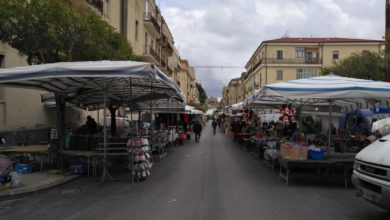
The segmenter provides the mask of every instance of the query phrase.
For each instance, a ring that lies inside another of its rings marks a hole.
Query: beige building
[[[215,108],[219,107],[219,102],[217,98],[213,97],[209,97],[207,100],[207,104],[210,110],[211,109],[217,109]]]
[[[234,78],[229,82],[227,91],[227,95],[225,99],[227,100],[227,105],[232,105],[240,102],[243,101],[243,97],[241,80],[240,79],[242,78]]]
[[[74,8],[81,7],[88,8],[100,16],[128,39],[136,55],[143,56],[146,61],[153,63],[167,75],[174,79],[179,77],[178,71],[181,70],[179,53],[175,47],[173,37],[167,24],[154,0],[69,0]],[[0,87],[0,132],[24,129],[32,129],[50,127],[55,126],[55,109],[46,107],[41,101],[41,97],[42,91],[26,89]],[[27,65],[26,58],[20,54],[17,50],[13,49],[8,46],[0,44],[0,68],[7,68]],[[183,83],[182,89],[187,95],[188,100],[199,101],[195,84],[195,74],[192,68],[188,68],[188,76],[191,80],[186,79],[187,84]],[[83,123],[86,116],[89,112],[78,110],[80,109],[67,108],[67,120]],[[183,88],[188,88],[185,92]]]
[[[188,60],[180,60],[180,68],[176,74],[174,79],[180,87],[186,97],[187,103],[191,105],[191,104],[195,104],[199,103],[199,93],[197,89],[196,84],[195,70],[189,64]]]
[[[47,106],[41,101],[41,95],[43,91],[31,89],[25,89],[0,86],[0,132],[11,131],[21,131],[54,127],[56,123],[55,109]],[[18,51],[4,44],[0,44],[0,64],[1,68],[9,68],[28,65],[25,56],[21,55]],[[66,113],[67,121],[74,125],[79,125],[85,122],[88,112],[73,108],[67,108]]]
[[[229,88],[226,86],[224,86],[222,90],[222,96],[220,104],[223,109],[224,107],[229,105],[228,100],[227,96],[228,98]]]
[[[69,0],[76,6],[80,6],[87,7],[94,11],[99,15],[119,32],[127,38],[131,45],[135,54],[143,57],[148,62],[154,63],[161,70],[167,75],[171,77],[174,75],[174,71],[178,66],[178,62],[174,58],[179,56],[174,44],[174,40],[171,32],[159,8],[156,4],[155,0],[98,0],[89,0],[85,1],[73,0]]]
[[[361,53],[366,51],[377,52],[382,52],[384,42],[380,40],[352,39],[341,38],[283,38],[263,41],[254,53],[248,62],[245,67],[248,73],[243,82],[244,94],[245,98],[252,94],[257,90],[268,84],[273,83],[310,77],[319,76],[322,68],[332,66],[354,53]]]

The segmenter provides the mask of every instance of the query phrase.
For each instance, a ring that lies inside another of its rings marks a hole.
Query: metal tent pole
[[[122,118],[123,120],[122,119],[123,126],[122,124],[123,128],[122,136],[125,137],[125,86],[123,86],[123,95],[122,110]]]
[[[329,125],[328,140],[328,148],[327,150],[328,154],[329,157],[330,153],[331,143],[332,129],[332,124],[333,126],[332,120],[333,116],[332,115],[332,110],[333,100],[329,100]]]
[[[106,180],[107,176],[111,178],[113,177],[108,173],[107,150],[107,121],[106,117],[107,113],[107,91],[106,82],[104,82],[104,120],[103,125],[104,123],[103,133],[104,131],[104,140],[103,163],[103,170],[101,179],[101,183],[104,183]]]

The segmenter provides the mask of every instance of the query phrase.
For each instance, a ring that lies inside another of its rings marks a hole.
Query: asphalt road
[[[355,196],[354,188],[347,189],[343,188],[343,181],[324,181],[320,179],[311,179],[297,178],[293,179],[290,186],[286,186],[284,182],[278,180],[277,172],[273,172],[260,161],[256,160],[253,156],[234,147],[234,143],[221,132],[214,136],[208,123],[198,145],[193,139],[183,146],[174,149],[174,152],[154,165],[152,175],[147,181],[133,184],[126,182],[111,182],[100,185],[86,178],[81,178],[65,185],[32,195],[27,195],[17,198],[0,201],[0,219],[106,219],[179,220],[226,219],[239,220],[254,219],[307,220],[311,219],[370,220],[390,219],[390,213],[378,208]]]

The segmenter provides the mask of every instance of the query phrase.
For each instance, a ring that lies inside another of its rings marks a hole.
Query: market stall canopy
[[[286,102],[274,98],[268,97],[261,97],[261,93],[260,91],[256,91],[253,95],[249,97],[244,101],[244,105],[246,108],[259,109],[269,109],[278,108],[282,105],[286,103]]]
[[[344,99],[364,99],[381,100],[390,98],[390,83],[377,81],[360,79],[343,77],[332,74],[329,75],[289,81],[271,84],[264,86],[262,90],[261,89],[262,96],[273,97],[282,97],[290,99]]]
[[[244,105],[244,102],[238,102],[240,103],[233,104],[230,109],[233,110],[239,110],[243,109]]]
[[[209,116],[213,116],[214,114],[217,110],[218,109],[208,109],[205,114],[205,115]]]
[[[131,105],[128,105],[129,109],[127,109],[128,112],[141,111],[149,111],[151,110],[151,108],[154,113],[185,113],[185,104],[176,100],[168,99],[156,99],[152,100],[137,102],[131,102]]]
[[[27,88],[39,89],[59,94],[65,95],[67,101],[80,106],[92,106],[101,104],[104,96],[104,91],[106,91],[110,102],[122,102],[125,100],[131,100],[138,102],[154,99],[165,99],[170,98],[181,102],[185,101],[185,97],[177,84],[168,77],[152,64],[143,62],[123,61],[88,61],[84,62],[69,62],[46,64],[4,69],[0,70],[0,84],[8,86]]]
[[[194,115],[202,115],[205,113],[201,111],[192,106],[186,105],[185,108],[186,113],[188,113]]]

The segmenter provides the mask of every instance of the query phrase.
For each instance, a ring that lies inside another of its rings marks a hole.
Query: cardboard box
[[[283,159],[290,160],[307,160],[307,157],[308,147],[294,147],[292,146],[288,143],[282,143],[280,147],[280,152]]]

